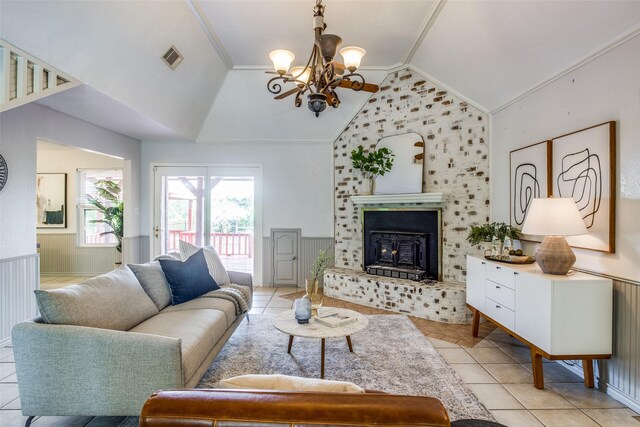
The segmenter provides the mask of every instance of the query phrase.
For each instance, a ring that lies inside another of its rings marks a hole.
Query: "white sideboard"
[[[612,311],[613,285],[611,280],[579,272],[568,275],[545,275],[536,264],[518,265],[489,261],[483,258],[467,256],[467,303],[474,313],[473,336],[477,337],[481,316],[505,330],[511,335],[529,345],[531,349],[534,383],[537,388],[544,388],[542,365],[542,357],[552,360],[583,360],[586,387],[593,387],[593,359],[611,358],[612,349]]]

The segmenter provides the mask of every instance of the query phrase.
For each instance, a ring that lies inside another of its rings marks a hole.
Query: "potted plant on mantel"
[[[367,153],[363,146],[359,144],[358,148],[351,152],[351,158],[353,167],[362,171],[365,178],[365,183],[368,187],[361,193],[366,195],[374,194],[375,190],[375,181],[376,177],[391,171],[395,155],[389,148],[385,147],[375,150],[370,151]]]
[[[102,223],[108,225],[112,230],[100,233],[101,236],[113,234],[117,240],[116,249],[119,253],[122,253],[124,203],[120,198],[121,188],[119,184],[111,180],[100,180],[95,182],[95,188],[99,198],[87,194],[87,199],[89,203],[97,208],[102,213],[102,219],[90,220],[91,224]],[[121,261],[114,264],[114,268],[119,268],[122,264]]]
[[[310,273],[310,278],[306,279],[306,296],[311,301],[312,307],[312,314],[316,315],[318,310],[322,305],[323,299],[318,289],[319,279],[324,275],[324,271],[330,266],[334,257],[329,254],[330,247],[319,252],[317,257],[313,263]]]
[[[478,245],[484,243],[491,243],[495,240],[498,245],[497,250],[498,254],[502,254],[504,242],[508,238],[512,241],[520,238],[520,231],[518,228],[512,227],[503,222],[494,222],[489,224],[477,225],[471,225],[469,233],[466,240],[473,245]]]

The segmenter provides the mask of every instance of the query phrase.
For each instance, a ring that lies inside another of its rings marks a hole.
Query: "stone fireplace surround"
[[[436,321],[455,324],[462,324],[471,322],[471,313],[466,307],[466,287],[464,283],[429,281],[422,282],[367,274],[363,269],[364,265],[359,270],[348,268],[333,268],[326,271],[324,277],[324,293],[328,296],[375,308],[384,309]],[[442,246],[440,231],[441,212],[445,199],[442,193],[423,193],[414,195],[358,196],[352,197],[360,218],[364,221],[364,214],[370,212],[394,212],[400,215],[409,213],[404,219],[416,221],[420,219],[419,213],[436,213],[437,223],[433,225],[433,220],[423,228],[418,224],[396,224],[397,231],[416,230],[435,231],[436,237],[431,241],[430,250],[437,252],[437,262],[436,275],[440,278]],[[361,245],[365,236],[366,227],[362,226]],[[376,225],[385,224],[384,220]]]
[[[470,225],[490,221],[489,183],[489,118],[488,114],[456,96],[410,67],[389,73],[380,86],[380,91],[371,96],[334,142],[334,207],[335,265],[353,275],[328,271],[328,276],[335,273],[335,278],[328,277],[324,292],[346,300],[412,314],[426,318],[454,323],[465,323],[467,317],[465,304],[466,256],[470,248],[465,239]],[[448,197],[446,204],[442,204],[442,278],[450,288],[444,289],[440,286],[417,289],[414,282],[399,284],[377,276],[366,276],[363,271],[364,260],[360,208],[354,201],[361,197],[378,198],[399,207],[415,206],[419,208],[432,207],[433,201],[425,201],[425,194],[444,192]],[[424,142],[424,169],[422,191],[427,193],[412,195],[398,195],[402,200],[390,200],[397,196],[360,196],[366,187],[361,173],[352,167],[349,154],[360,145],[372,149],[381,138],[410,132],[422,135]],[[378,287],[377,298],[372,287]]]

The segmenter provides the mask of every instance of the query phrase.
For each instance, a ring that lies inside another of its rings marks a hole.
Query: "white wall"
[[[179,142],[146,142],[142,143],[142,171],[144,178],[142,188],[143,199],[142,226],[143,234],[150,235],[152,226],[150,219],[153,187],[151,182],[152,164],[260,164],[263,168],[263,235],[268,237],[270,228],[301,228],[303,237],[333,237],[333,218],[331,201],[333,193],[332,172],[332,143],[250,143],[206,144]]]
[[[76,220],[77,212],[76,206],[77,202],[77,169],[122,169],[124,165],[122,159],[76,149],[69,148],[65,149],[56,149],[55,145],[47,143],[38,143],[37,152],[37,173],[67,173],[67,196],[66,200],[67,212],[67,229],[62,229],[56,228],[38,229],[38,234],[46,234],[77,233],[77,224]]]
[[[9,171],[9,179],[4,189],[0,193],[0,259],[32,254],[36,252],[35,202],[36,176],[36,146],[38,138],[65,145],[69,145],[124,158],[125,180],[130,183],[128,194],[125,194],[125,202],[130,208],[125,217],[125,236],[139,236],[140,162],[141,145],[139,141],[74,118],[42,106],[33,103],[0,113],[0,152],[7,160]]]
[[[494,220],[509,221],[509,152],[514,149],[610,120],[617,120],[617,147],[618,182],[616,227],[616,254],[608,254],[576,249],[576,266],[589,270],[638,281],[640,277],[640,192],[640,36],[636,36],[623,44],[492,116],[491,160],[492,214]]]

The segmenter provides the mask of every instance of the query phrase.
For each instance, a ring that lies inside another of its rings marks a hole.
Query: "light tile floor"
[[[500,423],[515,427],[540,426],[555,427],[588,426],[617,427],[640,427],[637,414],[599,390],[585,388],[580,378],[553,361],[545,363],[544,369],[546,389],[536,390],[532,385],[529,349],[503,332],[488,325],[483,325],[478,340],[471,337],[469,325],[448,325],[410,317],[416,326],[433,344],[437,350]],[[0,348],[0,427],[24,425],[26,418],[21,415],[12,348]],[[256,288],[254,294],[254,304],[250,314],[268,316],[290,309],[295,298],[304,293],[295,288]],[[117,426],[123,418],[118,417],[39,417],[34,423],[34,427],[57,426]],[[324,305],[348,308],[367,314],[394,314],[330,298],[325,298]],[[79,281],[77,276],[65,283],[58,281],[50,286],[70,284],[74,280]]]

